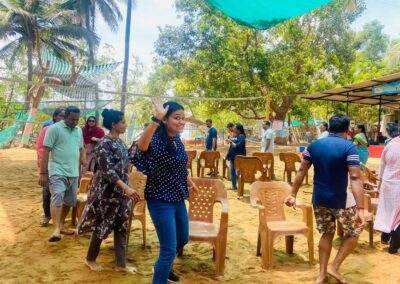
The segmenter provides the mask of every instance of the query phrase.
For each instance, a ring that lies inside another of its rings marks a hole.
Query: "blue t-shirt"
[[[322,206],[322,207],[339,209],[340,208],[346,208],[347,191],[348,181],[348,167],[359,167],[359,157],[357,147],[351,142],[336,134],[331,133],[328,137],[317,140],[309,145],[307,149],[303,153],[304,159],[312,163],[314,167],[314,186],[312,202],[314,206]]]
[[[246,136],[242,134],[241,134],[236,137],[236,138],[230,140],[234,141],[235,146],[233,145],[231,145],[228,151],[227,158],[227,160],[232,161],[234,161],[236,156],[238,155],[242,155],[245,156],[246,154]]]
[[[213,139],[217,139],[217,130],[213,127],[211,127],[208,131],[208,133],[206,139],[206,150],[212,151],[217,149],[215,144],[215,149],[213,149]]]
[[[145,196],[146,200],[155,200],[174,203],[184,201],[189,195],[187,182],[188,172],[186,167],[188,159],[184,146],[179,136],[173,138],[169,137],[163,137],[162,131],[157,131],[152,138],[148,151],[144,153],[138,150],[135,154],[134,159],[134,164],[138,170],[147,175],[147,181],[145,191]]]

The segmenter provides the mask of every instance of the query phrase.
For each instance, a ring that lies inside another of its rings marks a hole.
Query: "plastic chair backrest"
[[[274,161],[274,157],[272,153],[260,152],[255,152],[252,154],[254,157],[258,157],[261,160],[263,165],[268,167],[269,168],[272,164],[273,166]]]
[[[239,170],[239,173],[240,177],[243,182],[253,182],[255,181],[257,172],[262,172],[263,170],[263,165],[261,160],[257,157],[251,157],[238,155],[235,159],[235,167],[238,172]]]
[[[199,160],[204,160],[204,167],[208,168],[212,168],[215,167],[215,161],[220,159],[220,152],[216,151],[203,151],[200,153]]]
[[[378,179],[377,174],[373,172],[365,166],[361,167],[361,168],[364,175],[367,180],[368,181],[374,184],[376,184],[378,183]]]
[[[214,204],[219,201],[223,199],[227,199],[227,193],[224,184],[221,180],[216,179],[198,178],[192,178],[192,180],[198,188],[197,194],[190,194],[189,201],[189,217],[190,221],[198,221],[202,222],[213,223],[213,212]]]
[[[265,209],[265,222],[274,221],[282,221],[286,220],[284,210],[284,202],[285,198],[289,195],[291,190],[289,185],[287,183],[280,181],[273,181],[269,182],[255,181],[251,186],[250,197],[252,206],[258,205],[262,205]]]
[[[296,162],[297,162],[301,163],[301,159],[297,153],[292,153],[288,152],[286,153],[280,153],[279,156],[280,160],[284,162],[285,164],[285,170],[288,171],[296,171]]]
[[[78,193],[87,193],[89,190],[91,184],[92,178],[88,177],[82,177],[80,181],[79,190],[78,188]]]
[[[190,165],[191,167],[193,161],[196,157],[197,155],[197,151],[195,150],[190,150],[186,151],[186,152],[188,156],[188,160],[187,167],[190,168]]]
[[[143,172],[137,171],[132,171],[129,176],[129,183],[132,188],[138,192],[142,200],[143,199],[144,201],[144,193],[146,185],[147,180],[147,176],[142,173]]]

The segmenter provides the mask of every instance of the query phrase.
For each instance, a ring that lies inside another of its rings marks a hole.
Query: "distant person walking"
[[[271,122],[269,121],[264,121],[262,125],[263,130],[261,142],[261,152],[265,152],[274,154],[274,145],[275,135],[274,131],[271,127]]]
[[[382,154],[380,169],[380,181],[378,189],[380,193],[378,207],[374,225],[374,229],[382,232],[382,242],[386,243],[390,241],[389,246],[389,253],[393,254],[398,252],[400,245],[400,136],[392,139],[385,148]]]
[[[77,194],[80,165],[85,163],[82,132],[81,128],[77,127],[80,116],[80,110],[76,107],[70,106],[65,109],[65,119],[58,122],[49,127],[45,136],[44,145],[43,157],[41,162],[39,184],[44,187],[48,181],[51,194],[51,215],[54,225],[54,230],[49,240],[51,242],[61,241],[61,234],[71,235],[75,232],[64,228],[64,223],[70,207],[76,206],[76,194]]]
[[[136,268],[131,266],[126,265],[127,230],[131,211],[133,205],[132,201],[136,202],[140,200],[139,194],[128,185],[128,171],[129,165],[133,158],[129,155],[128,150],[124,142],[118,137],[126,131],[126,126],[123,112],[105,109],[102,113],[104,127],[110,131],[99,143],[94,150],[94,155],[96,162],[97,170],[93,180],[87,204],[83,212],[82,217],[78,226],[78,233],[93,231],[90,242],[85,262],[90,269],[95,271],[99,271],[103,268],[96,262],[102,241],[107,238],[110,233],[114,231],[114,245],[116,260],[116,265],[115,270],[131,273],[136,272]]]
[[[320,139],[325,138],[329,136],[328,125],[328,123],[324,122],[322,122],[319,127],[320,132],[320,136],[319,134],[318,139]]]
[[[246,137],[243,125],[239,124],[236,124],[233,130],[233,137],[227,139],[227,141],[230,145],[226,158],[230,163],[230,174],[232,186],[232,190],[237,190],[237,174],[234,162],[237,155],[246,155]]]
[[[212,125],[212,120],[207,118],[206,123],[208,130],[206,138],[206,150],[209,151],[216,151],[217,147],[217,131]]]
[[[102,128],[98,126],[97,120],[95,116],[89,116],[86,121],[85,125],[82,129],[83,136],[86,155],[86,164],[82,168],[82,173],[89,171],[95,172],[95,168],[94,149],[96,145],[105,135],[105,134]]]
[[[43,145],[45,137],[47,131],[49,126],[60,121],[64,119],[65,113],[64,108],[57,108],[54,112],[52,118],[52,123],[48,123],[47,126],[43,126],[38,136],[36,145],[37,157],[37,163],[39,174],[40,176],[40,169],[43,157],[43,153],[45,149],[44,145]],[[41,221],[41,226],[46,227],[51,219],[50,204],[51,196],[48,184],[47,182],[46,185],[42,189],[42,205],[44,214]]]
[[[365,128],[365,126],[361,124],[359,124],[354,128],[354,132],[355,134],[353,138],[353,142],[357,147],[361,164],[365,166],[367,162],[369,157],[369,153],[368,150],[369,144]]]
[[[288,206],[295,206],[297,193],[309,168],[314,165],[314,185],[312,201],[318,231],[322,234],[319,245],[319,257],[320,271],[316,283],[325,283],[329,274],[341,283],[347,282],[339,272],[339,268],[348,255],[353,251],[357,244],[359,234],[362,232],[364,223],[363,192],[357,147],[346,139],[346,132],[349,127],[350,121],[348,117],[338,115],[331,118],[329,122],[330,135],[325,139],[320,139],[310,144],[303,154],[303,160],[299,171],[292,186],[292,192],[285,202]],[[336,220],[340,223],[344,232],[344,239],[333,262],[328,266],[332,246],[332,242],[335,232]],[[353,194],[347,193],[348,179],[349,174]]]

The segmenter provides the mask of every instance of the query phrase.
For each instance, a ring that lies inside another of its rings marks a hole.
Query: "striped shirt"
[[[339,135],[331,133],[328,137],[317,140],[309,145],[307,149],[303,153],[303,158],[313,164],[314,168],[314,179],[313,202],[313,206],[320,206],[328,208],[346,208],[348,177],[349,167],[359,167],[359,157],[357,147],[352,143]]]

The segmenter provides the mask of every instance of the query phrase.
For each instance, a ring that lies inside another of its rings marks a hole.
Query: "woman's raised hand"
[[[152,102],[154,106],[155,110],[154,111],[154,115],[157,119],[162,120],[163,120],[168,110],[169,106],[168,106],[165,108],[164,109],[162,101],[158,98],[152,98]]]

